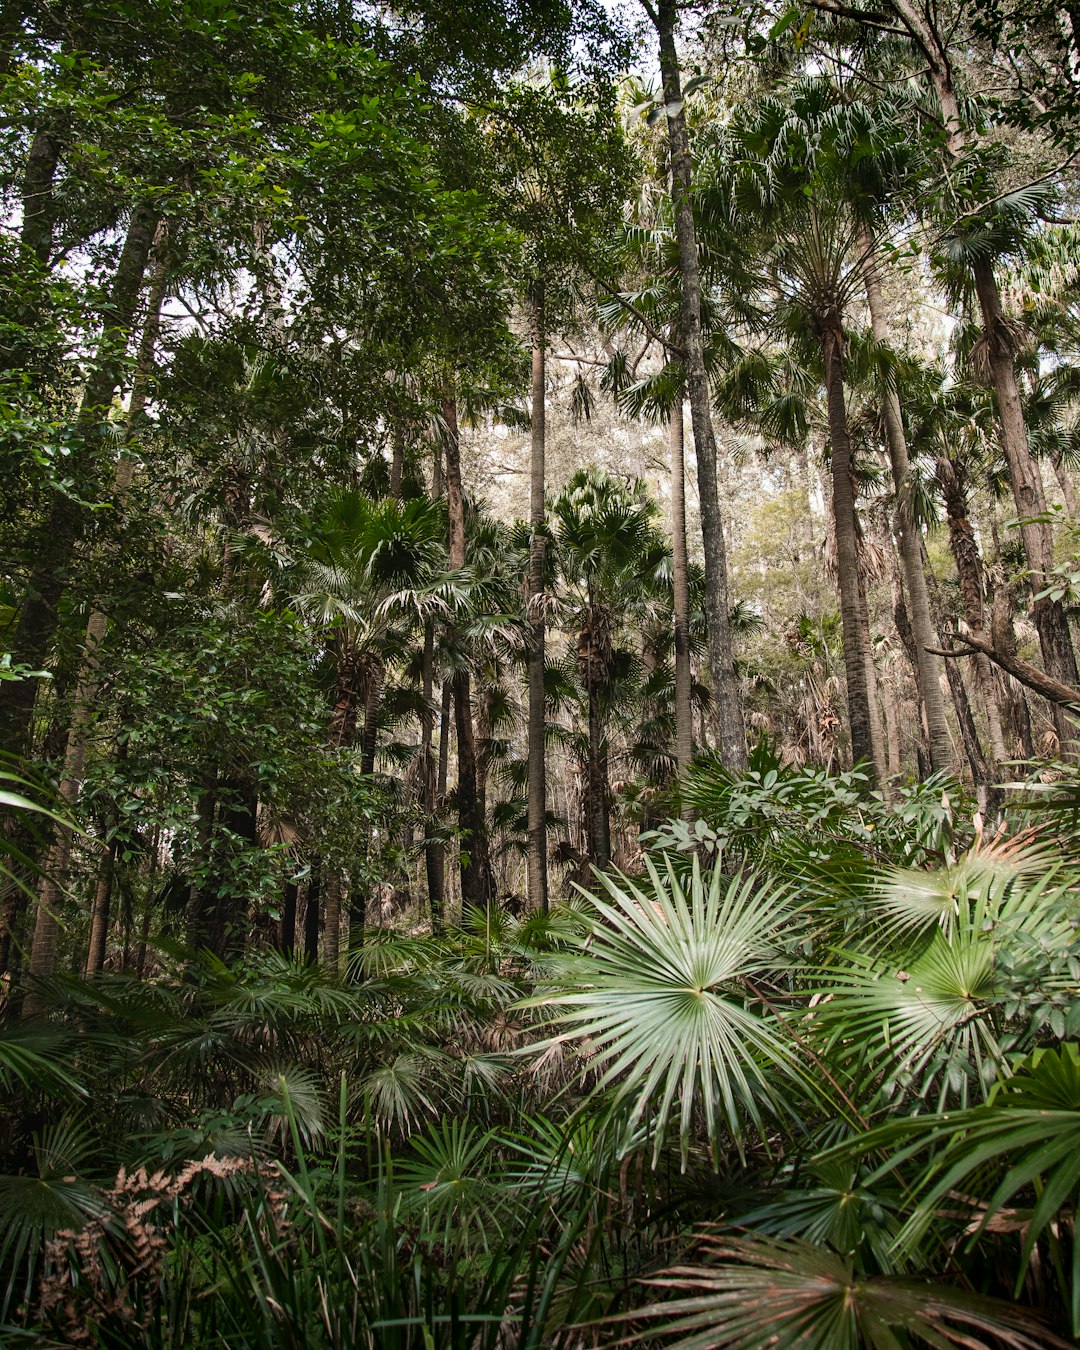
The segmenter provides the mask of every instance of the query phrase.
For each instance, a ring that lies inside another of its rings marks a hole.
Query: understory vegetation
[[[761,746],[742,777],[704,760],[690,779],[699,813],[690,839],[661,830],[636,880],[617,872],[544,915],[472,911],[439,935],[380,929],[352,954],[348,979],[279,953],[252,954],[242,965],[164,955],[153,980],[122,973],[55,977],[42,996],[50,1017],[9,1026],[0,1042],[0,1067],[9,1099],[4,1152],[22,1166],[0,1182],[5,1319],[37,1324],[44,1343],[122,1345],[518,1346],[604,1344],[620,1338],[686,1346],[1067,1345],[1079,1298],[1070,1222],[1080,1183],[1080,1088],[1076,833],[1042,825],[988,836],[956,789],[934,780],[889,806],[857,780],[786,770]]]
[[[706,0],[408,0],[2,0],[0,35],[0,1340],[4,1345],[233,1350],[574,1350],[619,1344],[691,1350],[1041,1350],[1080,1342],[1080,609],[1080,12],[1039,0],[710,3]]]

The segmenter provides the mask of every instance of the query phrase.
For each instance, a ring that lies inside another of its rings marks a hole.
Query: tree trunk
[[[669,443],[671,462],[671,489],[675,671],[676,762],[681,781],[693,758],[693,744],[692,674],[690,656],[690,606],[688,556],[686,531],[683,403],[681,398],[672,410],[669,422]],[[692,819],[693,811],[684,803],[681,809],[684,820]]]
[[[361,746],[360,772],[368,776],[374,772],[378,738],[378,722],[382,689],[385,677],[385,669],[381,661],[374,662],[369,671],[364,706],[364,722]]]
[[[907,592],[908,610],[916,645],[916,671],[917,687],[925,718],[930,764],[935,771],[954,771],[956,767],[951,745],[937,663],[926,649],[939,643],[933,627],[920,538],[913,512],[909,481],[910,464],[899,399],[895,389],[887,388],[883,391],[882,404],[896,504],[895,515],[895,533]],[[864,256],[864,282],[874,338],[879,343],[888,343],[889,331],[876,266],[872,256],[873,242],[869,230],[864,228],[861,243]]]
[[[315,965],[318,959],[320,920],[320,910],[321,866],[313,863],[305,900],[304,925],[304,959],[306,964]]]
[[[214,872],[207,881],[200,895],[194,918],[196,946],[206,948],[223,961],[235,960],[242,952],[246,939],[246,901],[226,889],[225,878]],[[226,851],[234,846],[226,840],[228,835],[234,836],[243,845],[253,849],[258,840],[257,818],[258,794],[254,783],[242,776],[222,781],[219,792],[218,821],[222,834],[219,846]]]
[[[985,757],[979,741],[966,690],[955,662],[945,660],[946,673],[960,729],[965,751],[976,787],[983,790],[989,803],[989,795],[993,789],[993,775]]]
[[[717,479],[717,451],[711,416],[711,398],[705,361],[701,308],[701,280],[692,203],[693,169],[688,129],[684,111],[674,29],[677,11],[674,0],[662,0],[651,14],[659,41],[664,100],[670,110],[667,116],[672,194],[679,259],[680,283],[680,330],[696,455],[705,569],[705,603],[709,645],[709,658],[718,727],[718,749],[725,766],[737,770],[746,766],[747,756],[741,697],[733,661],[726,548]]]
[[[838,322],[822,324],[821,342],[824,361],[831,449],[832,510],[836,550],[849,718],[853,761],[866,761],[873,781],[881,781],[882,767],[875,757],[872,718],[876,714],[871,707],[867,676],[869,644],[867,615],[861,602],[851,449],[844,395],[842,340]]]
[[[99,490],[94,469],[95,441],[106,434],[105,422],[122,369],[137,304],[159,219],[148,206],[134,209],[103,317],[103,326],[92,369],[87,380],[76,421],[76,451],[69,468],[77,493],[92,500]],[[58,622],[58,607],[88,515],[87,508],[65,493],[55,493],[45,526],[38,539],[37,551],[13,640],[11,661],[39,670],[45,662]],[[35,685],[34,680],[7,681],[0,685],[0,746],[12,753],[25,754],[30,746]]]
[[[389,496],[396,500],[401,500],[401,490],[404,462],[404,438],[400,431],[395,431],[392,438],[390,474],[389,479]]]
[[[991,259],[977,256],[972,265],[981,311],[998,411],[1001,444],[1004,449],[1027,562],[1032,573],[1031,586],[1036,594],[1046,587],[1053,564],[1053,529],[1046,516],[1047,506],[1042,481],[1029,447],[1010,336],[1004,319]],[[1039,636],[1042,658],[1047,674],[1062,683],[1075,686],[1078,681],[1077,664],[1066,613],[1061,602],[1044,595],[1034,600],[1032,615]],[[1076,735],[1076,722],[1060,707],[1053,708],[1053,720],[1063,752]]]
[[[434,733],[434,622],[429,618],[425,623],[423,655],[423,702],[422,725],[423,805],[425,820],[425,867],[428,899],[431,915],[433,932],[440,931],[444,918],[444,883],[442,846],[432,837],[436,827],[437,771],[433,747]]]
[[[942,457],[937,462],[937,475],[946,509],[950,550],[955,561],[966,622],[971,629],[979,633],[985,631],[985,608],[982,564],[973,528],[967,514],[967,496],[960,472],[951,461]],[[1003,736],[998,688],[990,663],[984,655],[975,658],[975,679],[986,711],[990,758],[988,765],[991,783],[999,777],[1001,764],[1008,758]]]
[[[61,147],[59,136],[47,129],[39,129],[32,138],[23,175],[22,190],[23,219],[20,234],[20,250],[25,260],[41,269],[46,268],[51,257],[57,215],[53,188]]]
[[[287,957],[292,958],[295,952],[298,887],[296,882],[290,881],[284,885],[282,911],[280,925],[279,951]]]
[[[336,866],[327,866],[324,862],[322,875],[323,923],[323,965],[327,974],[336,979],[339,973],[340,963],[341,890],[341,872]]]
[[[1013,617],[1012,594],[997,566],[991,612],[991,640],[995,649],[1010,656],[1017,656],[1017,645]],[[1008,711],[1014,745],[1018,744],[1023,757],[1031,759],[1035,756],[1030,711],[1023,687],[1007,680],[1003,689],[1004,700]]]
[[[88,979],[101,973],[104,964],[110,915],[110,906],[115,864],[115,843],[111,841],[106,846],[101,860],[93,903],[88,951],[85,973]]]
[[[548,912],[547,837],[545,645],[546,631],[544,569],[546,541],[543,531],[545,522],[545,410],[546,382],[545,359],[546,329],[543,281],[537,282],[533,296],[533,338],[531,408],[530,511],[531,530],[528,585],[529,646],[528,651],[527,874],[529,902],[533,908]]]
[[[879,782],[888,794],[891,790],[888,785],[888,770],[877,674],[869,631],[869,609],[861,570],[858,574],[858,603],[866,628],[865,659],[867,695],[870,709],[870,729],[872,760],[877,769]]]
[[[1066,510],[1071,517],[1076,518],[1080,512],[1080,505],[1077,501],[1075,490],[1068,467],[1059,459],[1054,462],[1055,478],[1062,493],[1063,501]]]
[[[477,788],[476,742],[473,722],[470,677],[467,668],[455,671],[452,682],[458,765],[457,797],[459,826],[464,845],[460,866],[463,903],[485,908],[491,899],[490,868],[487,851],[485,823],[481,816]],[[464,508],[460,463],[460,443],[456,402],[451,395],[442,405],[445,429],[446,483],[449,524],[449,562],[452,569],[464,568],[466,558]]]
[[[1044,519],[1046,504],[1036,466],[1030,452],[1010,335],[1004,320],[992,259],[977,253],[971,263],[982,319],[990,370],[996,398],[1002,447],[1005,453],[1027,561],[1035,593],[1042,589],[1052,564],[1053,538],[1051,525]],[[926,60],[941,111],[948,154],[956,162],[967,150],[967,139],[953,83],[946,38],[938,30],[928,10],[921,10],[909,0],[891,0],[892,6]],[[1077,684],[1077,665],[1067,618],[1062,604],[1046,597],[1033,603],[1033,615],[1047,675],[1069,686]],[[1063,752],[1076,736],[1076,724],[1062,708],[1054,708],[1054,723]]]
[[[608,791],[602,751],[602,730],[599,703],[599,691],[596,681],[590,677],[588,684],[588,731],[589,741],[587,787],[588,810],[587,815],[589,850],[591,861],[596,868],[603,871],[610,865],[610,820],[608,810]]]

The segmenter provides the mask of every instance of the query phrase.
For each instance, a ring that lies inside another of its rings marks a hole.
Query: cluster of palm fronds
[[[490,912],[436,937],[379,934],[342,982],[275,955],[239,968],[175,955],[172,978],[56,980],[47,991],[48,1017],[7,1028],[0,1039],[0,1075],[9,1102],[0,1138],[9,1175],[0,1180],[3,1321],[49,1342],[120,1345],[526,1347],[602,1344],[621,1337],[684,1347],[1030,1347],[1064,1344],[1080,1330],[1080,1257],[1073,1224],[1080,1183],[1080,945],[1076,864],[1068,839],[1025,828],[989,835],[956,790],[938,782],[891,804],[847,778],[779,767],[763,750],[741,777],[699,763],[687,787],[698,821],[667,826],[641,877],[609,876],[571,907],[518,920]]]

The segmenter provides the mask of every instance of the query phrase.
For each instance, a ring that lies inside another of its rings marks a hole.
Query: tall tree
[[[477,752],[469,668],[463,662],[451,677],[457,752],[457,803],[460,834],[460,872],[463,903],[485,910],[493,899],[493,885],[488,848],[487,822],[481,813],[477,779]],[[460,437],[456,396],[448,392],[442,403],[443,438],[446,472],[446,491],[449,527],[449,560],[452,570],[464,570],[466,563],[465,506],[461,473]]]
[[[706,578],[706,613],[708,628],[709,662],[718,728],[718,748],[725,762],[737,769],[746,764],[746,739],[738,681],[735,674],[729,611],[729,581],[723,518],[719,499],[716,446],[702,324],[702,285],[693,202],[694,170],[676,42],[677,5],[674,0],[642,1],[659,41],[662,83],[668,133],[672,197],[680,269],[680,350],[685,365],[696,458]]]
[[[528,889],[531,905],[546,912],[548,907],[546,745],[547,712],[545,682],[545,641],[546,627],[545,560],[546,543],[545,474],[546,329],[543,279],[537,279],[531,299],[532,345],[530,489],[530,543],[528,589],[528,745],[527,846]]]

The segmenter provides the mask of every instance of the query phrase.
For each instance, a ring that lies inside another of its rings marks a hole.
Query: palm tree
[[[334,492],[310,524],[305,548],[287,556],[278,587],[290,604],[317,632],[334,681],[326,741],[329,751],[351,751],[360,736],[360,773],[374,772],[377,746],[379,701],[388,662],[402,653],[410,633],[446,613],[460,588],[447,571],[444,543],[445,518],[441,505],[426,499],[373,501],[356,490]],[[339,954],[341,868],[329,865],[322,883],[324,955],[330,969],[337,969]]]
[[[633,623],[633,615],[659,599],[661,577],[668,564],[669,553],[654,524],[655,507],[637,499],[617,480],[596,471],[578,470],[551,507],[558,561],[577,631],[576,654],[579,677],[586,694],[588,741],[586,790],[589,854],[594,865],[602,870],[610,863],[610,816],[605,733],[618,622]]]
[[[717,176],[706,192],[710,217],[726,225],[725,237],[759,253],[762,298],[771,297],[772,324],[801,340],[812,340],[821,362],[829,433],[832,505],[853,757],[871,763],[876,778],[884,778],[884,760],[879,721],[872,700],[872,671],[868,619],[860,578],[852,441],[846,404],[846,310],[864,283],[860,243],[863,228],[847,202],[845,156],[840,145],[810,163],[789,148],[806,134],[806,118],[814,109],[801,107],[794,113],[788,100],[770,96],[759,103],[753,115],[735,121],[715,153]]]

